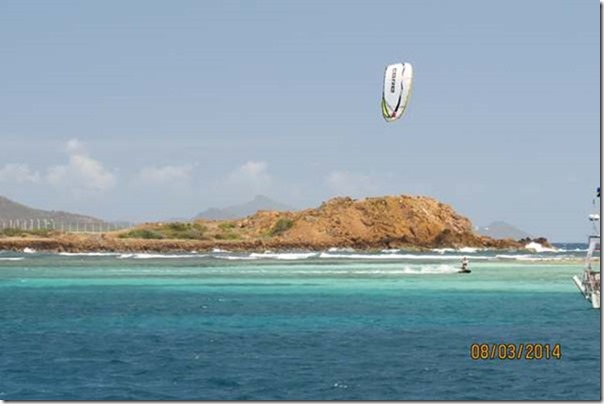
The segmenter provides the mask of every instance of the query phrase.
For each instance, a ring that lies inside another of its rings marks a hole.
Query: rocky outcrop
[[[475,234],[470,220],[458,214],[449,206],[429,197],[411,196],[402,195],[355,200],[346,197],[335,198],[323,203],[320,207],[292,213],[262,212],[249,218],[242,222],[243,227],[250,226],[264,232],[281,219],[292,220],[293,226],[289,230],[276,237],[280,242],[345,246],[360,248],[415,248],[460,247],[464,246],[501,248],[520,247],[520,244],[512,240],[496,240]]]
[[[496,248],[523,248],[525,244],[511,239],[497,240],[476,234],[469,219],[458,214],[449,206],[429,197],[399,195],[356,200],[346,197],[338,197],[325,202],[317,208],[293,212],[261,211],[244,219],[229,221],[201,221],[185,226],[155,223],[139,226],[136,232],[126,231],[96,235],[59,234],[46,238],[0,238],[0,249],[21,249],[27,247],[43,250],[68,251],[177,251],[206,250],[218,247],[232,250],[297,249],[322,250],[332,247],[349,247],[360,249],[404,248],[415,249],[473,247]],[[141,234],[153,234],[155,239],[141,239]],[[187,239],[176,239],[178,234],[187,235]]]
[[[552,246],[546,238],[542,237],[534,238],[526,237],[519,240],[518,241],[521,245],[525,246],[531,243],[537,243],[544,247],[548,248],[552,248]]]

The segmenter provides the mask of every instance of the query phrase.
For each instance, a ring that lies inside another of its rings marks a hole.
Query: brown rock
[[[0,238],[0,249],[21,250],[27,246],[38,250],[67,251],[203,251],[218,247],[235,251],[267,249],[301,249],[322,250],[332,247],[351,247],[359,249],[404,248],[421,249],[451,247],[521,248],[527,243],[510,240],[496,240],[475,234],[470,220],[458,214],[449,206],[429,197],[401,195],[369,198],[357,200],[347,197],[334,198],[323,203],[317,208],[294,212],[260,211],[244,219],[233,221],[196,221],[206,229],[201,239],[143,239],[119,238],[119,234],[127,234],[128,230],[97,235],[58,234],[47,238]],[[160,232],[169,227],[165,224],[149,223],[136,228]],[[545,246],[549,246],[546,239],[534,239]]]

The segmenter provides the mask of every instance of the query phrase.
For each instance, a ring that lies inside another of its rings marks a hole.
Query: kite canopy
[[[386,66],[384,80],[384,84],[382,102],[382,115],[386,121],[391,122],[401,117],[405,110],[410,97],[412,88],[413,72],[411,64],[407,63],[399,63]]]

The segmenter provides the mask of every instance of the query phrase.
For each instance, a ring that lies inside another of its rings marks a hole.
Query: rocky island
[[[68,233],[53,231],[37,232],[13,231],[8,235],[5,231],[0,237],[0,250],[20,250],[27,248],[50,251],[87,252],[93,251],[158,252],[204,251],[218,248],[236,251],[291,250],[297,249],[312,250],[323,250],[333,247],[351,248],[366,250],[390,248],[419,249],[472,247],[487,248],[524,248],[527,240],[495,239],[475,233],[469,219],[458,214],[450,206],[429,197],[400,195],[368,198],[356,200],[348,197],[336,197],[316,208],[297,211],[259,211],[245,218],[230,220],[196,220],[188,222],[156,223],[147,223],[125,230],[102,233]]]

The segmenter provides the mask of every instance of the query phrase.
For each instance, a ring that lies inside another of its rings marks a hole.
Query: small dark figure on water
[[[464,256],[462,259],[461,268],[460,273],[470,273],[471,271],[469,268],[469,262],[468,258]]]

